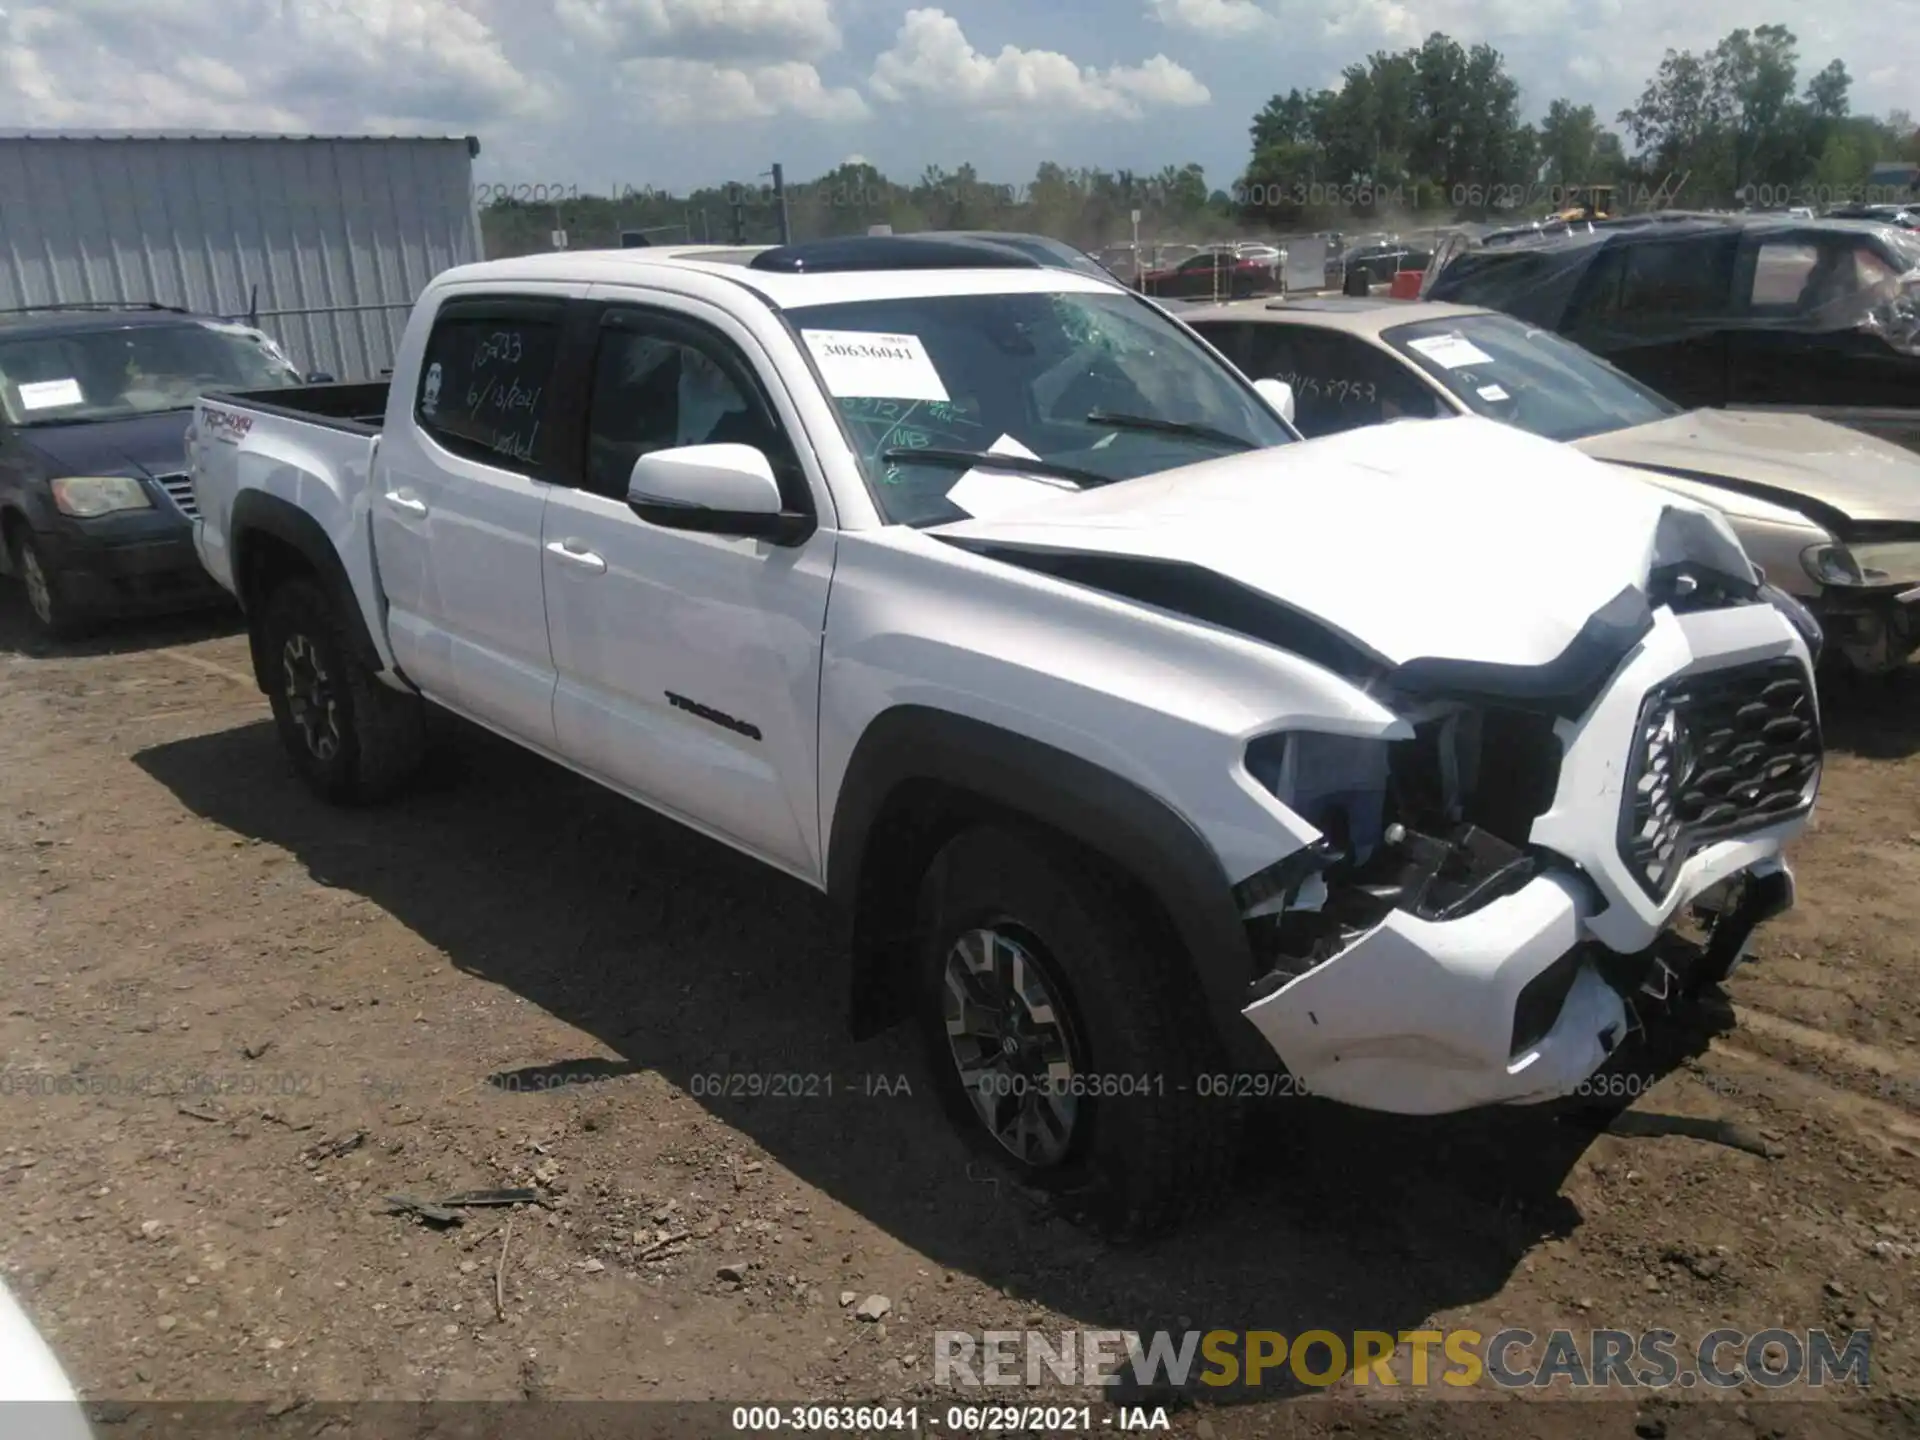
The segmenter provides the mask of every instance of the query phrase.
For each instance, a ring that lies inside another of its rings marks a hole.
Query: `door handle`
[[[412,516],[423,517],[428,513],[428,507],[424,502],[408,494],[398,491],[387,491],[383,497],[390,507]]]
[[[594,574],[605,574],[608,563],[599,555],[587,550],[577,548],[574,541],[553,541],[544,546],[548,553],[581,569]]]

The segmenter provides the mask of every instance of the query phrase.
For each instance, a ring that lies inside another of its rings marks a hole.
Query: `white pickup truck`
[[[691,249],[529,256],[447,271],[420,298],[385,384],[208,396],[189,439],[202,559],[250,616],[253,664],[295,768],[324,796],[361,802],[393,791],[419,758],[425,702],[459,714],[826,891],[851,915],[855,1034],[912,1019],[955,1122],[1076,1217],[1117,1238],[1159,1232],[1220,1188],[1243,1096],[1303,1092],[1410,1115],[1559,1097],[1578,1089],[1671,990],[1719,981],[1793,892],[1782,850],[1813,808],[1822,759],[1807,615],[1763,584],[1720,517],[1548,442],[1479,419],[1299,441],[1283,387],[1255,387],[1167,312],[1116,285],[977,240],[869,237],[758,250]]]

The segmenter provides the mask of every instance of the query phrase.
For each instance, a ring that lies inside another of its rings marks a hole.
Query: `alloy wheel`
[[[299,730],[310,753],[321,762],[330,762],[340,750],[342,739],[340,729],[336,686],[318,648],[303,634],[296,633],[288,637],[283,646],[282,660],[284,691],[292,720]]]
[[[1041,1169],[1059,1163],[1071,1149],[1080,1112],[1076,1065],[1077,1046],[1067,1011],[1030,943],[1001,928],[985,927],[965,932],[951,946],[943,967],[942,1003],[949,1048],[963,1087],[979,1118],[1000,1145],[1021,1163]]]

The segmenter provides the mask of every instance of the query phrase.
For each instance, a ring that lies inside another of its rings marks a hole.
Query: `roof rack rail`
[[[944,269],[1040,269],[1040,262],[1019,250],[982,240],[895,235],[891,236],[851,236],[792,243],[765,250],[748,263],[751,269],[793,274]]]
[[[43,313],[104,312],[132,310],[166,312],[184,314],[193,313],[181,307],[150,301],[129,301],[58,302],[0,309],[0,314],[15,315]]]

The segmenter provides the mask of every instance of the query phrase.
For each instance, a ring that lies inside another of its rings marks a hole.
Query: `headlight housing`
[[[1364,863],[1381,842],[1384,829],[1391,741],[1310,731],[1293,731],[1264,735],[1249,744],[1246,762],[1248,771],[1285,806],[1314,827],[1355,863]]]
[[[53,479],[50,484],[54,505],[63,514],[78,518],[96,518],[107,514],[153,508],[152,498],[138,479],[126,476],[73,476]]]

